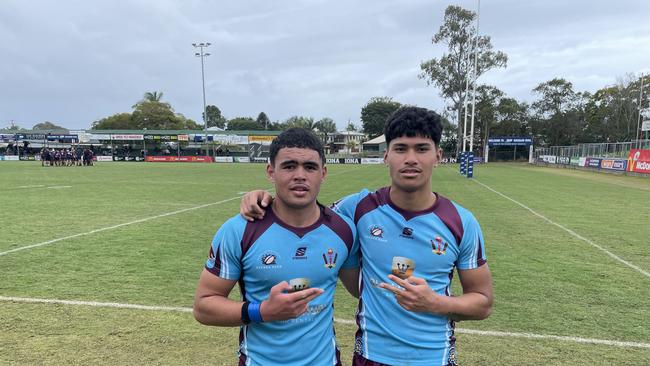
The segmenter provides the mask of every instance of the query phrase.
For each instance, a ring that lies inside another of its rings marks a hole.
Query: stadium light
[[[196,52],[195,56],[201,58],[201,67],[202,83],[203,105],[203,113],[204,129],[206,152],[206,156],[209,156],[207,141],[208,143],[207,130],[207,120],[205,90],[204,64],[204,58],[211,54],[204,52],[204,48],[206,48],[212,44],[208,42],[202,42],[200,43],[192,43],[192,47],[199,48],[200,52]]]

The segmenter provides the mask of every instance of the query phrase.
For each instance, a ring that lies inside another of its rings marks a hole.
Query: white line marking
[[[535,339],[547,339],[565,342],[570,342],[605,345],[620,347],[650,348],[650,343],[632,342],[619,341],[585,338],[564,336],[550,335],[546,335],[527,333],[506,332],[494,331],[484,331],[468,329],[455,329],[460,333],[484,336],[509,337]]]
[[[21,189],[30,188],[37,188],[46,187],[43,185],[28,185],[24,186],[18,186],[17,188]]]
[[[111,226],[93,230],[88,232],[76,234],[43,242],[35,244],[17,248],[3,252],[0,252],[0,256],[6,255],[15,252],[47,245],[61,241],[74,238],[93,234],[126,226],[134,224],[148,221],[159,218],[165,217],[182,213],[198,209],[220,204],[241,198],[241,196],[236,196],[231,198],[216,202],[201,205],[170,212],[133,221]]]
[[[457,328],[456,331],[460,333],[484,336],[507,337],[533,339],[546,339],[564,342],[570,342],[613,346],[617,347],[650,348],[650,343],[618,341],[575,337],[526,333],[491,331],[472,330],[472,329]],[[192,313],[192,308],[186,307],[157,306],[119,303],[110,303],[90,301],[82,301],[13,297],[0,296],[0,301],[24,303],[34,303],[55,304],[83,306],[113,308],[130,309],[152,311],[162,311]],[[335,323],[347,325],[354,325],[357,323],[353,320],[334,318]]]
[[[59,189],[66,188],[70,188],[73,186],[50,186],[46,188],[51,189]]]
[[[556,226],[567,232],[573,236],[589,244],[605,253],[612,258],[626,265],[631,268],[636,270],[645,276],[650,278],[650,273],[639,267],[627,261],[616,255],[599,245],[595,243],[589,239],[582,236],[578,234],[572,230],[565,227],[555,222],[540,214],[523,204],[505,195],[482,183],[475,179],[471,179],[475,182],[481,185],[491,191],[511,201],[529,211],[533,214],[546,221],[551,224]]]
[[[165,311],[188,312],[192,312],[192,308],[182,307],[154,306],[134,304],[114,303],[109,303],[89,301],[60,300],[56,299],[23,298],[21,297],[10,297],[0,296],[0,300],[4,301],[26,303],[40,303],[53,304],[76,305],[96,307],[119,308],[133,309],[155,311]]]

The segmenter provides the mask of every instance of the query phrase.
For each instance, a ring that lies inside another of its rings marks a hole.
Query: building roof
[[[385,135],[382,134],[382,135],[370,140],[363,143],[364,145],[369,144],[378,144],[385,143]]]

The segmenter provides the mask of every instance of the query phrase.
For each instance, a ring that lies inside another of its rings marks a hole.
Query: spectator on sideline
[[[335,211],[355,221],[360,241],[362,282],[357,321],[360,326],[355,339],[353,365],[379,366],[384,365],[457,365],[457,357],[454,331],[455,321],[487,318],[491,312],[493,297],[491,274],[487,265],[483,236],[477,221],[469,211],[439,194],[431,191],[431,173],[442,157],[442,151],[439,147],[442,131],[441,118],[435,112],[415,107],[402,107],[387,119],[384,131],[387,145],[384,160],[389,169],[391,184],[374,192],[366,190],[347,196],[333,205]],[[241,205],[242,214],[249,219],[264,217],[264,212],[257,205],[272,201],[270,195],[263,191],[254,191],[245,196]],[[451,296],[451,280],[455,267],[458,271],[463,292],[460,296]]]
[[[267,177],[275,186],[277,197],[267,211],[264,220],[249,222],[237,214],[222,225],[213,239],[208,258],[198,284],[194,305],[194,317],[203,324],[221,326],[240,326],[239,365],[340,365],[339,352],[335,339],[333,323],[333,297],[339,275],[351,292],[356,292],[358,273],[358,247],[355,242],[356,230],[351,220],[345,219],[317,202],[317,196],[327,173],[322,143],[314,134],[298,127],[282,132],[272,143],[270,149],[270,163],[266,166]],[[242,301],[230,300],[228,295],[239,280]]]

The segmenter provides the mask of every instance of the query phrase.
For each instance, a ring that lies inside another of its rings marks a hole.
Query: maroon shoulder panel
[[[256,220],[252,222],[247,222],[245,229],[240,245],[242,250],[242,258],[255,241],[274,223],[272,211],[270,208],[268,208],[264,217],[262,220]]]
[[[354,223],[357,224],[361,217],[367,213],[375,209],[380,206],[389,203],[389,187],[384,187],[374,192],[369,194],[360,201],[357,205],[355,212],[354,219]]]
[[[349,252],[351,250],[354,240],[352,231],[347,223],[336,213],[329,208],[322,206],[323,214],[323,223],[338,235],[345,244]]]
[[[460,246],[464,231],[461,218],[456,208],[451,201],[444,197],[438,194],[438,198],[436,203],[434,206],[433,212],[439,217],[452,233],[456,240],[458,245]]]

